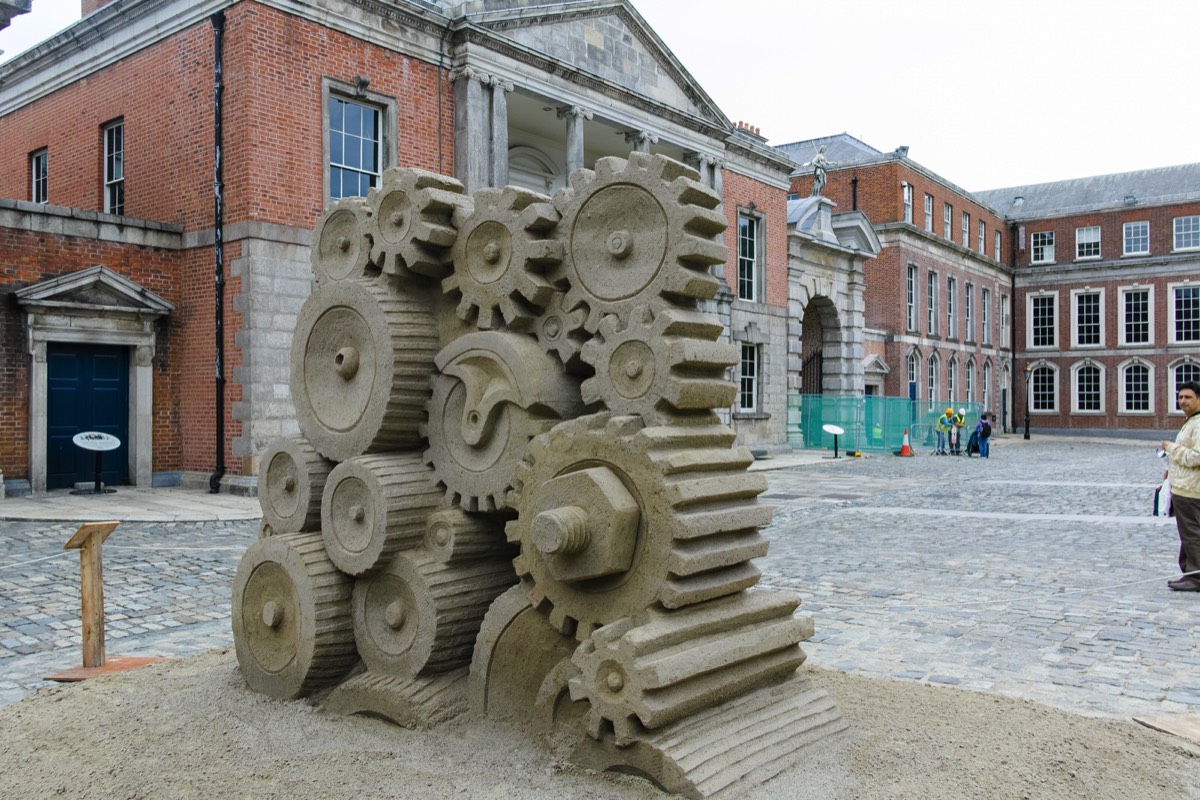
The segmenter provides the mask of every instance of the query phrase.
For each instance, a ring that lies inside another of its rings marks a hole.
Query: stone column
[[[461,67],[451,71],[450,78],[454,82],[455,100],[455,175],[464,185],[468,194],[488,185],[490,168],[489,105],[483,92],[484,84],[490,82],[490,77],[471,67]]]
[[[649,153],[650,144],[658,143],[658,137],[650,132],[645,130],[638,130],[625,132],[625,141],[631,145],[632,150],[638,152]]]
[[[502,187],[509,183],[509,174],[508,153],[509,145],[507,99],[506,94],[514,89],[514,84],[493,76],[491,80],[491,186]]]
[[[131,390],[134,422],[129,433],[131,440],[129,444],[130,472],[133,476],[135,485],[140,488],[152,488],[153,482],[152,440],[153,422],[153,371],[152,366],[155,349],[148,345],[140,345],[135,348],[135,362],[132,368]]]
[[[30,388],[31,398],[42,398],[41,402],[30,402],[29,447],[29,477],[32,494],[45,494],[47,484],[47,458],[48,412],[45,400],[48,394],[47,346],[45,341],[30,342],[32,359],[30,377]]]
[[[584,147],[584,121],[593,118],[593,113],[578,106],[560,107],[557,112],[559,119],[566,119],[567,149],[567,176],[585,166]]]

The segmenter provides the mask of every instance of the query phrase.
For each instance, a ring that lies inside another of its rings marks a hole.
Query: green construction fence
[[[787,429],[788,444],[796,448],[833,450],[835,436],[823,430],[824,425],[834,424],[846,432],[838,437],[838,448],[845,452],[895,452],[901,450],[905,429],[909,434],[910,446],[916,451],[933,448],[936,441],[935,424],[946,408],[965,409],[965,436],[970,436],[984,409],[980,403],[965,401],[914,401],[907,398],[872,396],[792,395],[788,397]]]

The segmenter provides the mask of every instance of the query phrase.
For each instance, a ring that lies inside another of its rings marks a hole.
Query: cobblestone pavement
[[[1032,441],[997,439],[990,460],[930,456],[818,459],[767,471],[770,489],[764,499],[777,507],[770,554],[760,561],[764,586],[797,590],[816,625],[816,636],[804,645],[812,663],[870,676],[934,683],[1017,696],[1088,714],[1125,717],[1147,713],[1200,710],[1200,594],[1169,592],[1164,581],[1176,575],[1177,538],[1172,521],[1149,517],[1152,493],[1163,471],[1151,443],[1122,444],[1035,437]],[[123,523],[104,546],[109,655],[185,656],[232,644],[229,626],[230,583],[240,555],[259,533],[257,521],[223,522]],[[0,703],[12,702],[42,684],[42,675],[81,663],[77,555],[61,548],[78,523],[0,522]]]

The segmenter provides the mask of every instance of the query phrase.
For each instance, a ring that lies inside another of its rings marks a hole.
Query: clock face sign
[[[821,427],[826,432],[835,435],[841,435],[845,433],[844,429],[836,425],[832,424],[826,424]]]
[[[113,435],[101,432],[80,432],[72,437],[73,443],[81,448],[92,451],[107,451],[117,449],[121,443],[119,439]]]

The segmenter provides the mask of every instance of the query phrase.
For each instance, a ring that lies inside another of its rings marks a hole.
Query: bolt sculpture
[[[764,781],[796,761],[805,745],[846,728],[833,700],[797,672],[812,622],[795,616],[797,596],[751,590],[761,574],[751,561],[766,554],[771,509],[757,502],[767,484],[716,412],[736,397],[726,372],[738,360],[717,319],[701,308],[719,289],[711,268],[726,259],[720,198],[689,167],[662,156],[636,153],[581,170],[552,198],[511,186],[464,195],[458,181],[416,169],[392,170],[365,199],[339,200],[317,222],[311,260],[317,287],[300,312],[291,350],[291,390],[302,435],[274,440],[262,455],[259,489],[264,534],[243,556],[233,584],[233,627],[240,670],[252,689],[282,699],[310,696],[336,712],[372,714],[412,727],[437,726],[471,711],[544,732],[549,746],[584,767],[642,773],[669,791],[705,798]]]

